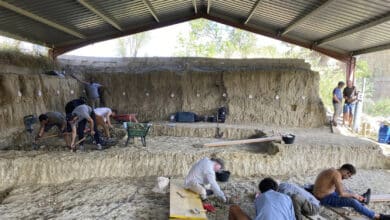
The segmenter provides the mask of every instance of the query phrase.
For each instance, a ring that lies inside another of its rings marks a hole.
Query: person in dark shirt
[[[70,115],[75,108],[80,105],[85,104],[86,104],[86,98],[84,97],[80,97],[79,99],[75,99],[68,102],[65,107],[65,112],[67,116],[71,116]]]
[[[351,80],[348,80],[347,82],[347,86],[343,91],[343,96],[345,100],[343,110],[343,124],[344,126],[347,121],[350,128],[352,125],[352,121],[355,108],[355,104],[357,99],[357,93],[356,89]]]
[[[337,120],[341,113],[342,109],[342,101],[343,97],[342,90],[345,84],[343,81],[341,81],[337,84],[339,85],[333,90],[333,95],[332,100],[334,109],[333,120],[333,126],[337,126]]]

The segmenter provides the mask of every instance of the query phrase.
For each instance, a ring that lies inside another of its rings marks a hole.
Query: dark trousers
[[[84,132],[87,122],[86,118],[78,123],[77,130],[77,134],[80,141],[83,137],[84,139]],[[92,110],[92,114],[91,112],[90,116],[94,122],[94,128],[90,128],[93,129],[94,129],[95,132],[94,139],[96,143],[96,144],[100,144],[100,136],[99,132],[97,128],[96,117],[94,112]],[[84,141],[83,141],[79,144],[83,145],[84,143]]]

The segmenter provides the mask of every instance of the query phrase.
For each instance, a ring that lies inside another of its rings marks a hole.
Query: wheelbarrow
[[[124,122],[125,129],[127,130],[127,133],[128,137],[125,146],[127,146],[131,138],[133,140],[132,143],[134,142],[134,138],[136,137],[140,137],[141,139],[141,141],[144,147],[146,147],[146,137],[150,128],[153,125],[149,123],[138,123],[128,122]]]

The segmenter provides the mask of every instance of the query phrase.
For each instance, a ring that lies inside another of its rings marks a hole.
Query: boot
[[[364,199],[361,203],[363,203],[367,205],[369,204],[370,200],[371,193],[371,189],[369,188],[366,192],[361,195],[365,198]]]
[[[379,220],[390,220],[390,215],[388,215],[380,214],[380,216]]]

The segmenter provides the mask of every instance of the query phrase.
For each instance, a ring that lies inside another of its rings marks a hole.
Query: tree
[[[178,38],[178,45],[176,49],[175,55],[180,56],[190,56],[213,57],[223,57],[227,58],[236,57],[246,58],[250,55],[256,53],[256,35],[246,31],[241,30],[214,22],[203,19],[200,19],[189,22],[190,30],[187,35],[180,34]]]
[[[128,56],[133,57],[137,57],[140,48],[147,44],[147,43],[150,39],[150,34],[147,32],[143,32],[130,36],[122,37],[117,40],[117,51],[119,56],[124,57]]]

